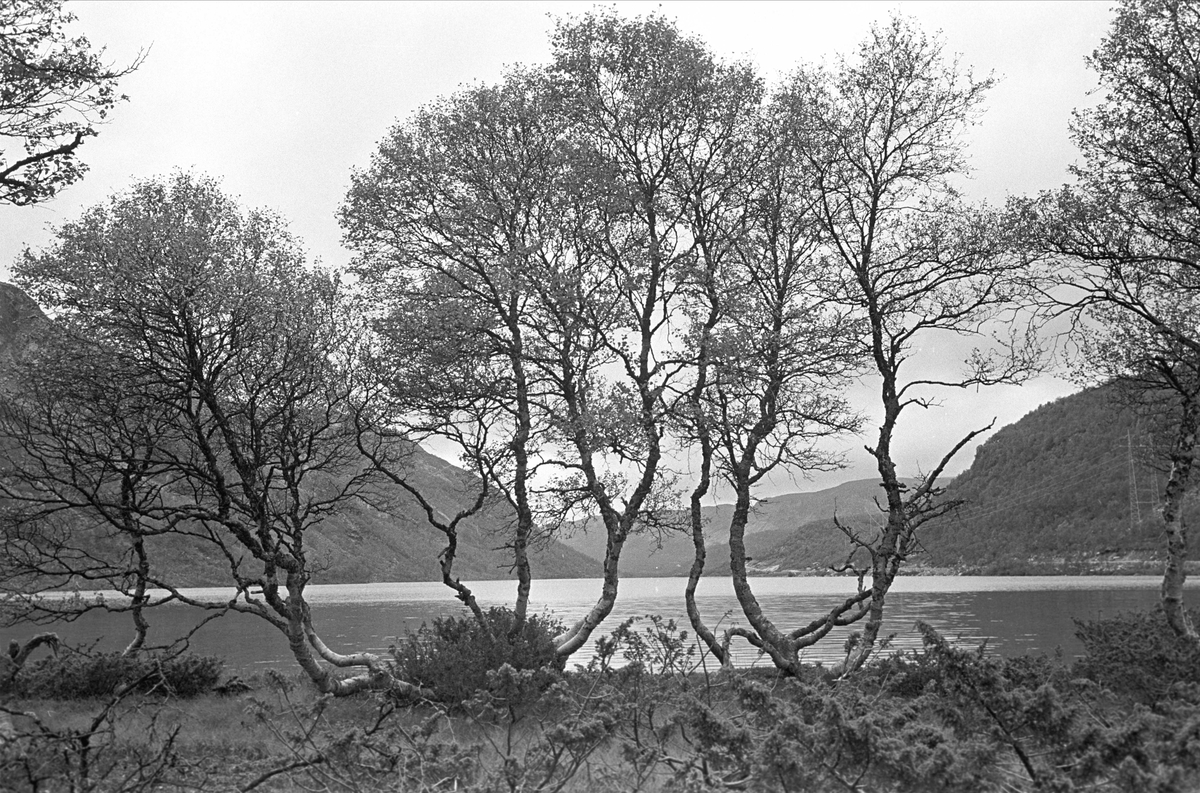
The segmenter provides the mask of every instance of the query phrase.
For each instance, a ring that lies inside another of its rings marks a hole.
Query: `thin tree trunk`
[[[895,465],[890,453],[890,445],[901,408],[893,376],[884,371],[883,400],[885,414],[876,448],[870,450],[875,457],[887,503],[887,522],[878,545],[872,552],[872,575],[871,596],[862,633],[856,646],[849,652],[845,661],[837,671],[843,675],[861,669],[873,652],[884,620],[886,598],[898,570],[901,538],[908,529],[908,510],[903,495],[904,487],[896,475]],[[880,342],[876,340],[876,350],[881,349]],[[881,363],[880,370],[886,369]]]
[[[685,607],[691,626],[723,668],[730,666],[732,657],[728,650],[728,642],[722,643],[705,623],[696,602],[695,593],[706,565],[706,547],[702,508],[702,501],[710,489],[714,452],[711,428],[704,412],[703,397],[708,386],[709,358],[708,348],[710,336],[719,319],[718,298],[710,277],[706,284],[710,308],[702,333],[697,358],[697,378],[688,398],[700,447],[700,478],[690,497],[690,523],[694,554],[685,591]]]
[[[894,535],[892,535],[891,549],[881,553],[873,565],[871,595],[862,634],[859,638],[857,646],[852,649],[844,666],[839,672],[843,674],[855,671],[863,666],[874,651],[884,619],[886,598],[896,574],[894,560],[895,549]]]
[[[1169,625],[1177,635],[1196,641],[1200,638],[1185,608],[1183,595],[1186,578],[1185,564],[1188,556],[1187,526],[1183,512],[1183,502],[1188,490],[1195,457],[1197,430],[1200,425],[1200,400],[1186,399],[1171,456],[1172,467],[1163,498],[1162,514],[1167,541],[1167,557],[1161,591],[1163,608]]]
[[[129,538],[136,560],[134,589],[131,595],[131,614],[134,625],[134,636],[121,654],[127,657],[136,653],[144,646],[149,627],[144,615],[144,607],[148,600],[147,593],[147,582],[151,573],[143,535],[139,530],[140,524],[133,510],[136,486],[132,473],[127,470],[122,478],[120,519],[122,532]]]
[[[382,474],[409,493],[425,511],[427,522],[446,537],[447,544],[439,558],[443,583],[454,591],[456,597],[470,610],[480,626],[490,636],[490,628],[469,587],[453,576],[453,567],[457,550],[457,527],[463,519],[479,513],[484,506],[489,492],[487,472],[482,470],[478,472],[483,485],[471,506],[461,510],[447,523],[438,517],[439,513],[419,489],[381,462],[375,452],[365,445],[360,431],[357,442],[358,448],[374,463]]]
[[[528,385],[521,356],[521,347],[517,347],[512,363],[517,379],[518,427],[512,442],[515,460],[514,495],[517,524],[513,543],[514,565],[518,580],[517,592],[513,610],[514,618],[509,635],[510,640],[514,640],[521,634],[527,615],[532,576],[528,550],[528,544],[534,525],[534,517],[529,501],[528,489],[529,467],[528,445],[531,434],[531,424]],[[520,327],[514,323],[514,337],[520,342]]]
[[[490,626],[469,587],[453,576],[452,570],[457,548],[457,535],[456,526],[445,532],[447,544],[440,558],[440,565],[443,583],[455,592],[455,597],[469,609],[482,629],[490,636]]]
[[[514,618],[510,633],[510,639],[515,639],[523,629],[527,616],[532,577],[528,551],[529,526],[519,524],[514,539],[513,548],[515,569],[517,573],[518,583],[516,596],[513,611]]]
[[[599,509],[606,533],[606,551],[603,563],[603,581],[601,595],[590,611],[570,629],[555,639],[556,652],[560,659],[566,658],[583,646],[600,623],[611,613],[616,601],[619,579],[619,561],[624,544],[654,484],[661,455],[657,425],[653,416],[656,397],[646,386],[649,349],[649,336],[643,325],[643,341],[639,365],[641,374],[639,383],[642,399],[642,430],[649,447],[639,483],[620,510],[614,506],[593,464],[592,440],[582,426],[584,413],[580,408],[579,394],[572,391],[576,386],[570,377],[564,378],[564,390],[567,394],[568,418],[576,426],[573,438],[591,494]]]
[[[136,653],[144,646],[149,626],[144,614],[145,605],[148,601],[147,588],[147,582],[149,575],[149,564],[144,545],[144,538],[134,533],[132,537],[134,551],[138,560],[134,590],[131,596],[131,612],[135,630],[134,637],[121,654],[127,656]]]
[[[695,593],[704,569],[706,560],[706,549],[701,502],[709,487],[712,451],[711,444],[702,439],[702,457],[700,482],[691,494],[690,514],[694,554],[685,591],[685,605],[690,624],[712,654],[723,667],[729,666],[731,662],[727,645],[721,643],[704,622],[695,599]]]

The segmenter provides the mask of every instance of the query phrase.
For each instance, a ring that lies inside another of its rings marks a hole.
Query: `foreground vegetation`
[[[601,642],[598,657],[571,672],[537,666],[539,641],[532,632],[500,655],[488,652],[475,622],[443,621],[413,637],[395,653],[407,676],[427,684],[423,699],[371,694],[334,698],[278,673],[217,684],[211,662],[184,659],[175,669],[192,669],[204,684],[187,687],[182,676],[150,687],[120,681],[111,656],[99,660],[65,652],[28,665],[14,679],[0,718],[0,776],[6,788],[20,791],[263,790],[372,791],[744,790],[977,791],[1064,790],[1160,791],[1193,790],[1200,782],[1200,659],[1194,647],[1173,635],[1159,611],[1078,624],[1087,655],[1076,661],[1042,656],[1004,659],[953,646],[926,626],[923,650],[879,658],[851,677],[836,678],[820,667],[808,667],[798,679],[761,669],[708,673],[690,637],[655,617],[642,627],[627,623]],[[474,691],[456,683],[483,669],[484,688]],[[48,681],[92,679],[92,689],[75,684],[54,692]]]

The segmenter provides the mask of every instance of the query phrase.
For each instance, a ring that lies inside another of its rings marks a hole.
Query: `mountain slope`
[[[387,581],[440,581],[439,555],[445,546],[444,537],[426,523],[423,510],[406,493],[387,515],[360,502],[318,526],[306,538],[311,559],[318,560],[314,583],[361,583]],[[8,375],[17,361],[34,349],[50,323],[35,303],[17,287],[0,282],[0,396],[14,385]],[[464,580],[511,578],[510,554],[501,548],[508,514],[498,507],[489,514],[463,523],[454,573]],[[155,571],[184,587],[228,584],[228,561],[207,544],[176,537],[153,538],[150,549]],[[471,483],[470,474],[418,448],[411,459],[411,478],[431,502],[448,512],[460,508]],[[552,542],[530,554],[535,578],[571,578],[597,575],[598,562],[558,542]],[[89,546],[97,550],[121,548],[93,528]],[[6,453],[0,437],[0,455]],[[86,531],[82,520],[75,527]]]
[[[994,572],[1051,566],[1092,568],[1099,556],[1156,559],[1161,551],[1161,521],[1157,511],[1166,476],[1161,459],[1154,459],[1148,432],[1132,409],[1123,404],[1115,387],[1093,388],[1046,404],[1001,430],[979,447],[971,467],[956,479],[946,495],[966,501],[963,507],[927,527],[923,535],[930,565],[967,565]]]
[[[355,583],[440,580],[439,556],[445,547],[445,537],[426,523],[423,510],[406,494],[389,514],[360,503],[353,503],[339,515],[328,519],[305,535],[309,556],[318,569],[313,583]],[[510,553],[502,548],[508,515],[497,507],[490,514],[461,523],[454,574],[466,581],[510,578]],[[160,573],[193,586],[221,585],[228,582],[227,562],[211,545],[169,537],[156,539],[151,547],[152,566]],[[457,486],[471,475],[441,459],[420,449],[414,451],[410,478],[429,500],[447,513],[459,508],[467,491]],[[558,543],[551,543],[546,547],[530,552],[534,578],[572,578],[595,576],[599,563]]]
[[[20,359],[36,348],[37,341],[50,322],[34,301],[18,288],[0,281],[0,391],[9,388],[11,384],[11,372]]]
[[[932,569],[990,574],[1118,572],[1159,573],[1162,550],[1158,499],[1165,481],[1165,470],[1155,470],[1149,435],[1133,410],[1123,404],[1112,386],[1091,389],[1048,403],[1000,430],[978,448],[972,465],[948,485],[945,497],[964,500],[962,507],[923,527],[919,536],[924,552],[913,558],[909,570]],[[840,560],[827,525],[807,524],[793,531],[757,537],[757,546],[747,543],[754,567],[761,571],[806,570]],[[1189,521],[1200,519],[1195,502],[1188,509]],[[712,548],[709,556],[718,557],[724,549]]]

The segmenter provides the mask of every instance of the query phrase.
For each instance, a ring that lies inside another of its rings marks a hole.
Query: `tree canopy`
[[[833,72],[806,68],[773,93],[747,62],[722,59],[657,14],[630,21],[611,11],[595,11],[557,23],[549,67],[513,69],[499,84],[471,88],[426,107],[393,129],[366,170],[357,173],[341,215],[365,290],[379,301],[373,326],[381,339],[377,363],[412,431],[450,439],[484,484],[507,499],[518,517],[511,539],[523,595],[530,572],[521,556],[532,537],[585,517],[606,534],[602,593],[591,613],[559,639],[562,653],[574,651],[614,606],[621,550],[632,532],[691,531],[697,552],[687,593],[692,624],[720,658],[727,654],[694,607],[695,586],[703,572],[705,533],[699,505],[717,482],[732,489],[739,506],[729,530],[735,586],[753,630],[738,634],[770,653],[784,669],[797,666],[797,649],[824,636],[835,622],[871,615],[877,631],[884,598],[921,522],[939,509],[937,478],[960,442],[912,494],[896,476],[889,443],[900,412],[909,405],[930,406],[929,390],[1018,381],[1032,369],[1034,355],[1016,343],[997,355],[975,354],[961,380],[901,379],[900,368],[928,333],[986,335],[996,314],[1015,305],[1018,262],[993,213],[965,206],[947,180],[965,169],[960,139],[988,86],[941,57],[941,47],[902,19],[875,30],[856,57]],[[850,544],[872,559],[875,585],[792,637],[779,632],[764,618],[750,589],[741,540],[753,489],[774,470],[800,473],[839,465],[820,441],[861,426],[838,390],[869,368],[882,379],[885,417],[875,454],[889,494],[890,529],[876,539],[853,535]]]
[[[131,567],[60,564],[59,575],[87,573],[117,586],[145,606],[147,585],[161,592],[158,602],[178,601],[212,612],[241,611],[261,618],[285,635],[298,663],[322,690],[342,693],[388,679],[385,662],[370,654],[341,655],[328,647],[315,632],[304,591],[321,561],[310,552],[310,529],[356,500],[379,498],[377,469],[361,459],[358,415],[364,410],[356,353],[357,327],[349,300],[336,278],[308,266],[303,250],[275,215],[242,209],[210,179],[180,172],[171,178],[145,181],[59,228],[49,249],[26,255],[15,267],[18,282],[55,316],[55,340],[23,369],[23,384],[5,406],[4,431],[20,445],[3,472],[1,493],[17,505],[16,525],[36,531],[59,528],[60,547],[71,547],[71,527],[45,520],[68,510],[85,513],[134,551]],[[217,549],[237,590],[228,601],[216,604],[191,597],[176,582],[155,573],[153,541],[166,534]],[[321,660],[339,667],[367,667],[368,675],[349,680],[332,676]],[[79,556],[59,553],[59,561]]]

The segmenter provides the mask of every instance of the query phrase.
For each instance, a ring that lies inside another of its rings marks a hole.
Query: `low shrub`
[[[696,665],[687,636],[668,621],[626,622],[601,642],[591,663],[564,674],[556,669],[551,646],[554,624],[540,617],[510,640],[511,612],[489,611],[487,630],[470,619],[439,620],[410,636],[396,652],[404,673],[452,703],[403,703],[388,697],[339,699],[317,694],[298,677],[268,671],[250,712],[267,734],[268,746],[244,753],[236,781],[245,789],[334,791],[373,790],[678,791],[739,790],[755,793],[849,790],[897,793],[1022,793],[1036,791],[1095,791],[1099,793],[1171,793],[1200,789],[1200,687],[1176,680],[1165,699],[1150,707],[1081,675],[1060,658],[1040,656],[1005,658],[948,642],[922,624],[923,648],[883,658],[850,676],[831,677],[814,668],[799,679],[781,677],[773,669],[705,671]],[[208,740],[177,753],[169,742],[149,741],[140,755],[128,754],[114,739],[79,741],[73,722],[47,729],[31,713],[8,711],[21,738],[0,748],[0,780],[16,779],[31,759],[48,758],[38,779],[64,778],[88,756],[93,769],[169,775],[206,790],[205,778],[183,779],[194,757],[199,771],[228,774],[227,748],[215,756]],[[88,662],[98,678],[115,677],[113,658],[94,656]],[[139,698],[109,720],[127,725],[129,712],[163,707]],[[49,782],[24,789],[59,789]],[[81,670],[87,658],[68,662]]]
[[[27,665],[18,673],[14,682],[15,691],[20,695],[64,699],[108,696],[129,685],[139,692],[191,697],[212,691],[217,686],[224,668],[224,661],[218,657],[187,654],[163,657],[141,654],[126,656],[116,653],[87,654],[67,649],[57,656],[48,657]]]
[[[698,644],[690,639],[688,631],[679,629],[675,620],[663,618],[657,615],[647,615],[640,617],[629,617],[607,636],[598,637],[595,644],[596,652],[589,665],[594,670],[622,664],[615,659],[619,654],[625,665],[633,666],[648,674],[666,677],[677,677],[686,684],[690,676],[701,668],[703,661],[697,655]]]
[[[979,723],[948,720],[924,696],[914,702],[866,691],[845,680],[835,685],[807,683],[788,678],[768,684],[738,676],[732,680],[737,700],[710,702],[696,700],[682,718],[688,750],[674,749],[673,754],[685,761],[672,764],[676,785],[685,789],[733,788],[757,791],[785,790],[789,791],[870,790],[924,793],[935,791],[998,791],[996,768],[1001,748],[978,732]]]
[[[875,657],[871,662],[857,673],[856,682],[861,686],[883,691],[892,696],[908,698],[915,698],[939,683],[944,673],[934,655],[927,648],[923,651],[898,652]]]
[[[515,670],[561,669],[561,662],[555,651],[553,637],[564,629],[560,622],[544,615],[529,615],[514,636],[515,615],[510,608],[494,607],[484,613],[486,628],[472,616],[438,618],[409,634],[392,650],[399,678],[430,691],[436,700],[461,704],[476,692],[488,688],[489,674],[506,665]]]
[[[694,700],[681,719],[684,745],[671,747],[673,779],[679,788],[701,790],[735,787],[755,791],[875,790],[914,793],[969,790],[979,793],[1043,790],[1084,790],[1159,793],[1200,789],[1200,687],[1174,685],[1170,698],[1152,710],[1086,679],[1078,679],[1062,661],[1039,655],[1008,659],[953,645],[922,623],[923,649],[882,659],[852,677],[815,684],[786,678],[769,685],[740,674],[731,679],[738,699]]]
[[[1148,612],[1130,612],[1092,621],[1076,620],[1076,635],[1084,645],[1086,656],[1076,664],[1076,673],[1117,692],[1128,695],[1145,705],[1154,705],[1167,699],[1172,689],[1181,684],[1200,684],[1200,649],[1191,641],[1176,635],[1169,626],[1160,607]],[[1200,619],[1200,615],[1192,614],[1193,621]]]

